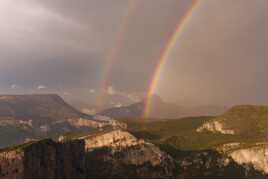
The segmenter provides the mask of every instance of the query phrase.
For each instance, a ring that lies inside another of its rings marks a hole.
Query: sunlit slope
[[[268,106],[262,106],[246,105],[242,105],[240,106],[236,106],[232,108],[222,115],[213,119],[207,123],[203,126],[204,130],[205,130],[224,133],[225,130],[228,133],[240,135],[245,135],[254,137],[255,136],[260,136],[264,137],[268,135]]]
[[[237,106],[233,107],[220,116],[214,117],[196,117],[186,118],[170,121],[150,121],[124,120],[128,125],[129,131],[138,137],[152,141],[159,144],[168,144],[174,146],[179,149],[186,150],[195,150],[216,148],[225,144],[232,143],[239,143],[243,146],[249,146],[266,141],[268,138],[268,106],[262,106],[245,105],[241,106]]]
[[[232,142],[234,138],[240,137],[238,136],[220,134],[216,134],[208,132],[204,132],[200,133],[195,130],[203,124],[214,118],[212,117],[192,117],[190,118],[184,118],[176,120],[168,121],[151,121],[143,122],[135,120],[124,120],[124,122],[128,124],[128,130],[136,136],[136,137],[143,138],[157,144],[168,144],[173,146],[178,149],[187,150],[192,150],[209,149],[215,146],[222,144],[226,142]]]

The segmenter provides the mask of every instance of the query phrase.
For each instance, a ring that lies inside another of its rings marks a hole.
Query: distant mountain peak
[[[157,95],[153,95],[151,99],[151,109],[150,116],[151,118],[162,119],[173,119],[192,116],[199,116],[218,115],[225,111],[226,107],[214,106],[207,106],[187,107],[179,106],[175,104],[169,103],[163,101],[160,96]],[[147,99],[144,99],[143,101],[126,106],[121,107],[111,108],[104,110],[99,113],[98,114],[111,117],[114,118],[139,118],[143,116],[144,109],[146,102]]]
[[[159,104],[165,103],[164,102],[160,96],[156,94],[154,94],[150,96],[150,101],[151,99],[152,103]],[[145,103],[147,102],[148,98],[148,97],[147,97],[143,99],[142,103],[146,104]]]

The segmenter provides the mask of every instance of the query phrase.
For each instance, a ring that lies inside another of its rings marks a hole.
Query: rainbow
[[[194,1],[186,13],[180,20],[177,24],[175,30],[170,37],[167,42],[160,57],[159,61],[156,66],[149,84],[148,87],[146,95],[144,110],[143,115],[144,118],[148,118],[150,114],[151,110],[152,102],[152,98],[154,91],[158,84],[159,79],[161,75],[162,70],[172,51],[177,41],[184,29],[187,23],[190,19],[191,18],[194,11],[198,5],[199,0],[194,0]]]
[[[103,104],[105,96],[106,91],[110,84],[109,84],[112,71],[112,69],[115,63],[119,53],[123,45],[123,43],[125,39],[126,34],[128,30],[129,20],[137,6],[136,0],[129,0],[128,3],[128,9],[127,7],[124,17],[123,15],[122,23],[121,27],[117,33],[117,35],[116,40],[111,49],[108,53],[107,57],[105,58],[106,60],[105,67],[104,65],[103,75],[100,80],[101,84],[99,85],[100,87],[96,100],[96,106],[99,108],[101,108]]]

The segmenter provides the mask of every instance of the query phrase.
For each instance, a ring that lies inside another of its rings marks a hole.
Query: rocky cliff
[[[218,151],[225,154],[231,158],[237,163],[241,165],[251,165],[253,168],[266,174],[268,174],[268,143],[266,142],[261,142],[263,143],[259,143],[248,145],[250,144],[236,143],[225,144],[222,146],[217,148]]]
[[[203,132],[207,131],[215,133],[228,134],[233,135],[235,134],[234,130],[231,129],[227,129],[224,124],[223,121],[211,121],[206,123],[205,123],[201,126],[198,128],[197,127],[197,132]]]
[[[57,143],[52,141],[48,139],[37,142],[14,149],[8,149],[8,151],[5,151],[0,154],[0,179],[66,179],[85,179],[85,154],[84,141],[78,140],[73,141],[64,143]]]
[[[79,138],[85,140],[85,146],[87,151],[92,151],[93,149],[105,147],[118,148],[122,148],[130,146],[138,145],[139,144],[143,144],[144,142],[143,140],[139,140],[129,133],[121,129],[114,129],[116,130],[112,130],[104,131],[100,133],[93,134]]]
[[[160,148],[152,144],[136,138],[129,133],[121,129],[114,129],[68,141],[55,142],[49,139],[38,141],[33,141],[20,146],[15,147],[0,151],[0,179],[52,179],[102,179],[106,178],[113,179],[216,179],[227,179],[231,178],[246,179],[267,179],[268,147],[263,143],[246,148],[239,143],[235,143],[225,144],[215,150],[185,151],[181,151],[175,155],[166,148],[162,147]]]
[[[145,145],[139,145],[127,147],[123,149],[119,150],[113,150],[110,148],[105,148],[97,149],[89,153],[88,153],[86,162],[87,174],[87,178],[101,179],[105,178],[114,179],[175,179],[177,174],[175,161],[171,157],[154,146],[143,144]]]
[[[24,154],[22,151],[18,150],[10,150],[12,151],[7,151],[0,153],[0,178],[3,179],[22,179],[24,175],[24,169],[23,162]]]
[[[179,164],[179,169],[180,171],[178,177],[180,179],[267,179],[268,175],[264,174],[262,171],[256,170],[253,166],[249,164],[243,165],[238,163],[230,157],[214,150],[205,150],[203,151],[195,151],[181,152],[181,156],[177,160]]]
[[[154,145],[137,139],[126,131],[119,129],[108,131],[89,136],[83,137],[77,140],[55,142],[49,139],[37,141],[0,152],[0,178],[7,179],[73,179],[112,178],[144,179],[149,178],[174,178],[175,162],[171,157]]]

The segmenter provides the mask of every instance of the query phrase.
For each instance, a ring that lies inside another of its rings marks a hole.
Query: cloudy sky
[[[120,43],[120,48],[114,56],[112,69],[110,73],[108,93],[124,95],[133,98],[133,94],[144,93],[154,68],[169,36],[174,30],[177,23],[193,2],[189,0],[60,0],[0,0],[0,93],[9,93],[60,92],[61,94],[78,96],[82,94],[93,95],[99,89],[109,54]],[[268,85],[267,80],[268,72],[266,68],[268,64],[268,38],[267,34],[268,30],[268,1],[262,0],[200,0],[199,4],[177,42],[164,69],[156,92],[166,100],[183,104],[221,104],[248,103],[268,103]]]

